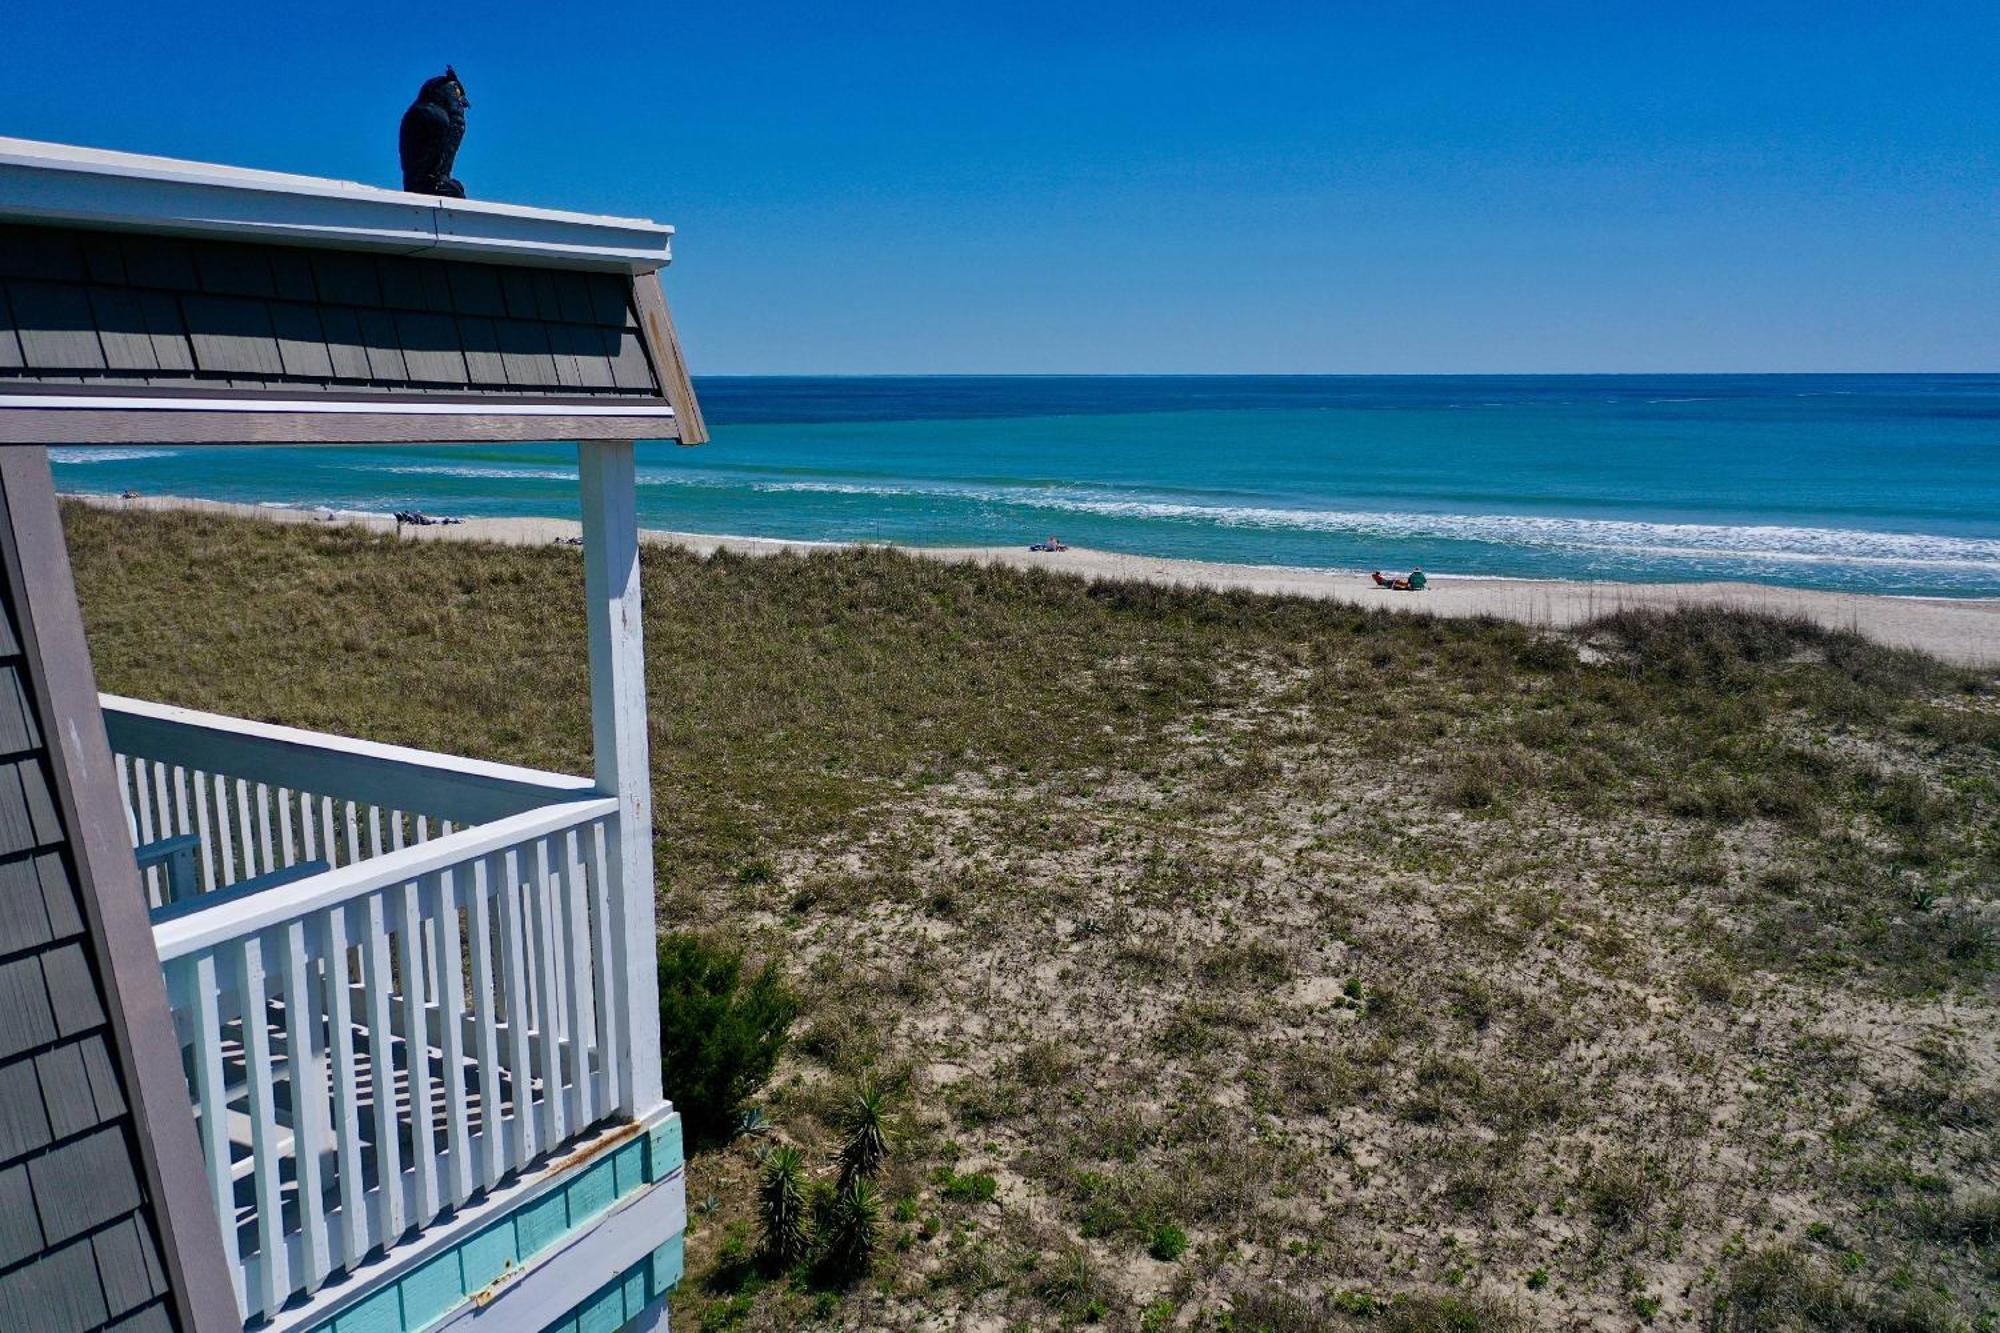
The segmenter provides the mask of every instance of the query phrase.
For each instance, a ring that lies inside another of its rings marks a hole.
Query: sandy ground
[[[1569,626],[1621,608],[1721,605],[1780,614],[1802,614],[1830,627],[1856,630],[1882,643],[1924,650],[1950,662],[2000,666],[2000,599],[1900,598],[1727,582],[1652,584],[1521,580],[1432,574],[1430,588],[1419,594],[1376,589],[1365,572],[1245,565],[1140,556],[1078,548],[1059,553],[1035,553],[1021,547],[904,548],[926,558],[1056,570],[1088,578],[1110,578],[1325,598],[1359,605],[1414,609],[1450,616],[1488,615],[1536,625]],[[406,538],[548,544],[580,534],[576,521],[547,518],[472,518],[456,525],[403,529]],[[76,497],[109,508],[180,509],[224,513],[283,522],[326,522],[329,512],[148,495],[136,498]],[[721,549],[754,556],[824,549],[823,543],[696,534],[648,529],[641,536],[648,544],[677,545],[705,555]],[[340,513],[330,521],[382,531],[396,529],[390,519]]]

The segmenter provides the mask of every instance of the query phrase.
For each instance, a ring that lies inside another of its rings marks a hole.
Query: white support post
[[[623,1111],[636,1118],[656,1108],[662,1100],[659,1048],[651,794],[633,444],[629,441],[592,441],[579,444],[595,773],[600,792],[619,801],[608,858],[616,879],[610,887],[610,927],[615,954],[612,981],[623,1010],[617,1059]]]

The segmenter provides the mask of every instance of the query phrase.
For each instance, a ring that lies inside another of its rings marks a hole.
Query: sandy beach
[[[1308,569],[1163,558],[1077,548],[1058,553],[1032,553],[1025,542],[1019,547],[903,547],[923,558],[1052,570],[1085,578],[1127,579],[1248,592],[1303,596],[1452,616],[1492,616],[1535,625],[1567,627],[1622,608],[1664,608],[1701,604],[1808,617],[1826,626],[1858,631],[1882,643],[1923,650],[1947,661],[1970,665],[2000,665],[2000,599],[1903,598],[1732,582],[1646,583],[1547,581],[1455,576],[1432,571],[1430,588],[1418,594],[1373,587],[1366,571]],[[162,496],[127,498],[79,495],[72,498],[110,509],[190,510],[293,523],[333,522],[387,533],[397,530],[393,520],[377,516]],[[404,538],[540,545],[579,535],[576,521],[540,517],[469,518],[458,524],[403,528]],[[826,543],[715,535],[648,529],[641,536],[648,544],[675,545],[705,554],[723,550],[749,555],[810,552]]]

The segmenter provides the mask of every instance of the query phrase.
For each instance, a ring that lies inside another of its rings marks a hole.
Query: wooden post
[[[617,1060],[623,1112],[632,1117],[645,1115],[662,1101],[658,1022],[655,895],[652,855],[651,784],[645,692],[641,594],[636,515],[634,445],[629,441],[586,441],[579,444],[595,773],[600,792],[619,801],[608,859],[615,875],[610,920],[614,957],[613,979],[623,1011]]]

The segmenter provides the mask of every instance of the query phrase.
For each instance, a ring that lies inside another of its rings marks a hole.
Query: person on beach
[[[1030,550],[1036,552],[1063,552],[1069,549],[1057,536],[1051,535],[1045,543],[1038,543],[1031,545]]]
[[[1427,578],[1419,566],[1413,569],[1408,578],[1394,578],[1386,577],[1378,570],[1371,572],[1371,578],[1376,586],[1398,591],[1421,591],[1427,587]]]

